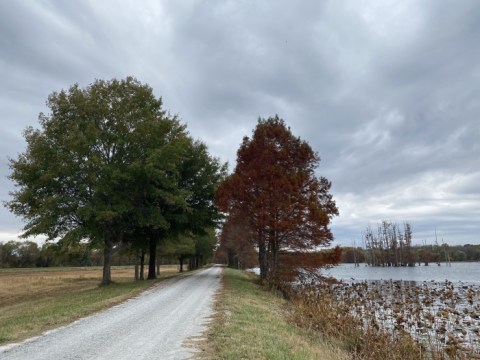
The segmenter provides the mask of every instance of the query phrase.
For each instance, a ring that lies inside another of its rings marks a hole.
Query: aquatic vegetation
[[[291,315],[291,321],[300,327],[319,332],[324,337],[349,353],[352,360],[413,360],[428,359],[431,352],[427,352],[423,345],[415,341],[406,333],[397,332],[392,335],[386,330],[380,327],[374,317],[366,318],[361,318],[350,313],[350,308],[346,302],[338,301],[329,290],[328,285],[321,289],[311,285],[295,287],[292,292],[289,311]]]
[[[480,358],[480,286],[465,283],[437,282],[383,281],[365,281],[361,282],[324,284],[320,286],[320,293],[328,293],[330,297],[346,308],[349,314],[365,329],[376,328],[384,330],[396,337],[408,334],[427,349],[444,354],[450,358]]]

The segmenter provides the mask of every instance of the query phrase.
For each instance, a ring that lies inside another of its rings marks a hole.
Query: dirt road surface
[[[108,310],[80,320],[70,325],[46,333],[38,337],[21,343],[0,347],[0,360],[95,359],[99,360],[142,359],[187,359],[193,357],[196,349],[185,346],[184,341],[193,336],[199,336],[206,330],[208,319],[212,314],[213,296],[220,286],[222,267],[213,267],[185,277],[167,280],[139,296]]]

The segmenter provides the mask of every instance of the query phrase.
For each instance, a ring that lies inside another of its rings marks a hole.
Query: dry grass
[[[362,322],[349,315],[348,309],[330,297],[313,289],[297,293],[291,292],[288,301],[255,283],[256,276],[227,268],[225,273],[223,290],[218,294],[216,313],[206,339],[202,347],[201,357],[207,359],[314,359],[395,360],[445,359],[431,352],[426,353],[423,347],[414,341],[406,334],[400,334],[395,338],[379,329],[377,325],[373,323],[366,329],[362,327]]]
[[[275,294],[266,290],[255,283],[255,277],[243,272],[230,269],[226,269],[224,279],[224,288],[218,296],[216,312],[208,335],[208,340],[203,344],[201,356],[206,359],[309,359],[337,360],[349,358],[347,353],[339,349],[334,342],[329,343],[320,334],[302,329],[289,324],[285,315],[286,301]]]
[[[9,342],[18,341],[39,334],[44,331],[70,322],[74,320],[119,303],[137,294],[156,283],[156,281],[133,281],[133,267],[112,267],[112,273],[113,285],[100,287],[102,270],[97,266],[87,268],[58,268],[36,269],[0,269],[0,344]],[[176,266],[162,267],[160,280],[175,275],[178,270]]]

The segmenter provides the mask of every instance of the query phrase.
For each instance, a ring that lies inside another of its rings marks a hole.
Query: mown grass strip
[[[266,290],[255,283],[255,276],[238,270],[226,269],[224,276],[224,287],[218,296],[215,315],[203,346],[200,356],[206,359],[320,359],[328,360],[349,359],[348,354],[333,343],[329,343],[317,333],[301,329],[288,323],[285,311],[285,300],[271,292]]]
[[[75,320],[120,303],[135,296],[160,281],[179,274],[175,268],[163,269],[159,279],[152,281],[133,281],[133,268],[112,269],[114,284],[107,286],[99,286],[101,278],[101,269],[83,268],[72,268],[64,269],[60,268],[44,270],[0,270],[0,344],[20,341],[29,337],[36,336],[47,330],[70,323]]]

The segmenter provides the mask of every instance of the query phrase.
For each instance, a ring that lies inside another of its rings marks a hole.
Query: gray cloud
[[[236,150],[244,135],[250,135],[258,118],[280,114],[296,134],[307,140],[322,158],[319,173],[333,181],[332,190],[342,213],[332,226],[338,242],[347,244],[359,237],[366,226],[384,219],[413,221],[418,241],[432,241],[435,226],[447,242],[478,243],[480,203],[480,175],[477,158],[480,153],[480,104],[477,93],[480,82],[480,5],[474,0],[455,2],[450,0],[410,1],[307,1],[299,3],[288,1],[201,1],[128,2],[92,1],[72,2],[52,1],[36,2],[7,0],[0,3],[0,74],[2,78],[0,93],[1,152],[4,160],[0,160],[1,198],[5,199],[12,186],[5,178],[8,173],[6,156],[13,157],[25,147],[20,132],[28,125],[36,126],[38,113],[44,111],[47,94],[77,83],[85,87],[96,78],[121,78],[131,74],[150,85],[172,113],[178,113],[193,135],[206,141],[213,154],[234,166]],[[1,208],[0,213],[0,234],[13,233],[21,227],[20,221]]]

